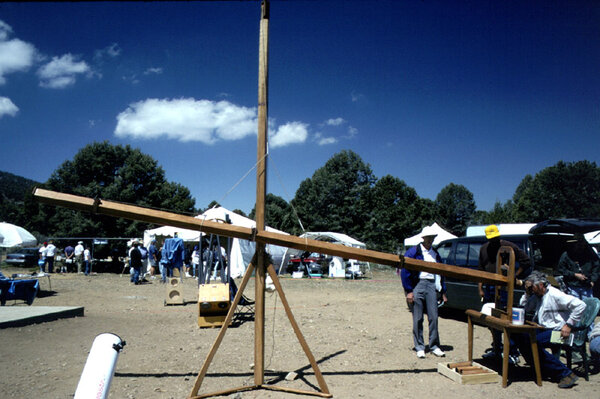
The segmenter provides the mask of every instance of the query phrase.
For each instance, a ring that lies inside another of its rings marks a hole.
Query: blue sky
[[[600,3],[592,1],[406,1],[272,1],[271,8],[269,56],[269,95],[270,143],[268,191],[291,201],[301,181],[309,177],[333,155],[348,148],[359,154],[379,178],[389,174],[403,180],[423,197],[432,199],[450,182],[466,186],[473,193],[478,209],[490,210],[495,201],[506,201],[526,174],[533,174],[559,161],[600,160]],[[107,140],[114,144],[130,144],[155,158],[164,169],[168,179],[189,187],[198,207],[205,207],[213,198],[228,208],[250,212],[255,202],[255,172],[236,184],[256,163],[256,117],[260,2],[250,1],[226,2],[120,3],[0,3],[0,169],[41,182],[87,143]]]

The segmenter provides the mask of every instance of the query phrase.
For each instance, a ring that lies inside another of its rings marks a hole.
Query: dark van
[[[539,270],[545,273],[552,284],[558,286],[556,269],[561,255],[566,249],[574,234],[600,230],[600,221],[585,219],[561,219],[541,222],[531,228],[530,234],[502,235],[501,239],[512,242],[527,253],[532,261],[532,270]],[[483,236],[475,236],[471,237],[462,237],[443,241],[436,247],[444,263],[478,270],[478,261],[480,248],[488,240]],[[477,283],[456,279],[446,278],[448,303],[444,306],[463,310],[470,309],[480,309],[482,305],[478,291]],[[516,287],[514,303],[517,304],[524,291]],[[514,268],[519,268],[517,263]]]

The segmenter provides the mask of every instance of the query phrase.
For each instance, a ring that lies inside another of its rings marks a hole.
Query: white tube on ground
[[[97,336],[93,343],[75,393],[74,399],[103,399],[107,398],[119,353],[125,344],[117,335],[110,333],[104,333]]]

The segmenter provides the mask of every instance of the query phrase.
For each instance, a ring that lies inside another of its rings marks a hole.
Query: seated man
[[[550,337],[553,331],[560,331],[562,337],[568,337],[573,327],[581,318],[586,306],[584,302],[579,299],[564,293],[550,285],[545,274],[535,270],[524,281],[526,293],[521,299],[521,305],[525,307],[526,313],[534,313],[533,321],[545,327],[545,329],[537,330],[536,334],[542,375],[558,381],[558,388],[571,388],[579,378],[557,358],[543,348],[551,347]],[[523,356],[529,364],[533,364],[533,357],[528,334],[514,334],[512,337]]]

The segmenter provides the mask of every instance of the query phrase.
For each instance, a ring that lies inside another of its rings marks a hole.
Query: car
[[[528,234],[501,235],[501,239],[512,242],[527,253],[532,260],[532,270],[538,270],[544,272],[552,284],[559,287],[561,279],[557,272],[557,267],[560,257],[572,240],[574,234],[583,234],[591,231],[600,230],[600,220],[592,219],[556,219],[541,222],[531,227]],[[472,269],[478,270],[480,248],[488,240],[483,236],[473,236],[469,237],[461,237],[442,241],[436,247],[444,263]],[[480,309],[482,305],[478,291],[478,285],[474,282],[450,278],[446,278],[447,295],[448,301],[445,307],[462,310],[471,309]],[[514,296],[514,303],[517,303],[525,291],[515,287]],[[517,261],[515,269],[519,266]]]
[[[287,272],[291,273],[299,271],[304,272],[304,274],[315,275],[320,275],[324,273],[322,265],[325,261],[325,256],[318,253],[313,253],[305,252],[300,255],[293,255],[290,259],[287,266]]]
[[[37,266],[39,257],[39,248],[21,248],[15,252],[7,254],[5,262],[6,263],[12,266],[23,267],[33,267]]]

